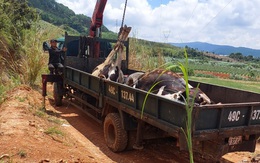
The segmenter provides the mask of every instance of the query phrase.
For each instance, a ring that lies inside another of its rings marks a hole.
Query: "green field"
[[[260,69],[258,66],[258,65],[251,63],[242,63],[238,62],[236,63],[232,63],[219,61],[215,61],[205,62],[207,63],[200,61],[193,61],[189,63],[190,67],[191,68],[195,70],[201,70],[214,72],[218,72],[231,74],[244,75],[249,75],[250,73],[255,76],[260,76]]]
[[[192,80],[197,81],[199,82],[212,84],[216,85],[223,86],[231,88],[239,89],[253,92],[258,93],[260,93],[260,82],[244,81],[232,80],[228,79],[212,78],[193,77],[191,77],[189,78]]]

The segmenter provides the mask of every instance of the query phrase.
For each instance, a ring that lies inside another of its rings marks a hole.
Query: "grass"
[[[38,111],[37,109],[34,113],[34,115],[39,117],[42,118],[46,116],[47,114],[43,111],[45,110],[40,109]]]
[[[59,135],[63,136],[65,134],[61,131],[56,127],[51,127],[49,128],[43,132],[49,135]]]
[[[191,77],[190,78],[190,79],[196,81],[206,83],[222,86],[238,89],[243,90],[249,91],[257,93],[260,93],[260,86],[259,82],[247,81],[235,80],[227,79],[213,78],[193,77],[195,76]]]
[[[60,125],[65,122],[63,121],[65,120],[62,120],[52,116],[50,116],[49,118],[48,116],[48,121],[56,124]]]
[[[134,36],[133,38],[130,38],[129,55],[129,68],[132,69],[136,70],[145,71],[151,70],[164,64],[166,60],[164,56],[165,52],[165,49],[170,49],[173,51],[174,51],[179,48],[174,48],[171,46],[166,44],[160,43],[156,43],[138,39]]]
[[[5,89],[4,85],[1,84],[0,87],[0,104],[3,103],[6,97],[6,87]]]
[[[13,77],[8,78],[3,76],[7,76],[5,75],[7,74],[2,72],[2,75],[0,79],[0,104],[2,104],[5,100],[7,96],[7,92],[14,88],[15,87],[21,84],[20,81],[21,80]],[[3,78],[7,78],[5,79],[3,81]]]
[[[43,54],[42,43],[43,41],[46,36],[45,36],[47,31],[42,30],[37,24],[36,24],[34,28],[24,34],[24,39],[21,46],[22,47],[21,54],[21,65],[23,74],[22,77],[22,82],[29,85],[33,86],[38,79],[39,79],[40,75],[45,67],[47,66],[47,62],[46,58],[48,58],[44,52]]]
[[[47,31],[44,33],[43,40],[44,41],[50,40],[50,39],[59,37],[64,36],[65,32],[64,28],[63,27],[62,25],[60,28],[54,25],[42,20],[40,20],[38,24],[40,29],[43,31]],[[72,34],[79,34],[73,31],[71,33],[70,31],[67,33]]]
[[[20,102],[24,102],[26,99],[26,97],[24,97],[16,96],[15,99],[16,99]]]
[[[25,158],[27,155],[26,151],[22,150],[21,149],[18,153],[18,154],[21,158]]]

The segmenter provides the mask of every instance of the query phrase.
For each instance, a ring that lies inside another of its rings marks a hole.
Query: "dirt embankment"
[[[144,150],[138,151],[136,150],[119,153],[112,153],[106,146],[104,141],[102,127],[79,110],[73,107],[66,101],[62,107],[54,107],[53,99],[50,95],[46,101],[46,111],[42,107],[42,97],[40,93],[26,86],[20,86],[9,92],[8,97],[0,107],[0,162],[76,162],[117,162],[128,163],[159,162],[178,163],[189,162],[188,154],[184,152],[179,151],[171,140],[162,140],[146,142]],[[224,163],[248,161],[257,154],[260,153],[259,144],[255,153],[242,152],[238,152],[225,155],[223,161]],[[212,162],[208,160],[199,157],[195,154],[195,162]],[[50,86],[47,88],[50,90]]]
[[[90,152],[81,144],[68,134],[64,128],[69,125],[66,121],[47,114],[42,109],[42,98],[40,93],[26,86],[21,86],[8,93],[8,97],[0,108],[0,161],[7,162],[98,162],[93,154]],[[50,108],[49,102],[46,106]]]

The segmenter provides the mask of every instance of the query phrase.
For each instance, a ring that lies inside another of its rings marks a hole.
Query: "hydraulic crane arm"
[[[92,16],[91,23],[89,31],[89,37],[90,37],[94,38],[94,42],[95,40],[94,47],[93,51],[94,50],[93,54],[94,58],[99,58],[100,52],[100,42],[96,40],[98,40],[99,39],[95,39],[101,37],[101,27],[103,23],[103,15],[104,11],[107,1],[108,0],[97,0],[96,3],[94,11]],[[122,26],[123,24],[123,23],[125,12],[127,1],[128,0],[126,0],[125,5],[124,13],[122,21]]]
[[[100,29],[103,23],[103,14],[107,1],[108,0],[97,0],[94,11],[92,16],[91,25],[89,31],[89,35],[92,37],[100,37],[101,35],[101,31]]]

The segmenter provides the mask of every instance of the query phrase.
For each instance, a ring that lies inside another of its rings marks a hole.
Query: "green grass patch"
[[[43,132],[49,135],[59,135],[63,136],[65,134],[61,131],[56,127],[51,127],[49,128]]]
[[[40,110],[36,110],[34,114],[36,116],[40,117],[41,118],[46,116],[46,113],[45,112]]]
[[[212,78],[217,78],[213,75],[205,74],[198,73],[200,74],[197,74],[194,76],[199,77]]]
[[[25,158],[27,156],[27,152],[23,150],[20,150],[18,153],[18,154],[21,158]]]
[[[16,99],[20,102],[26,102],[24,101],[28,98],[24,97],[16,96],[15,99]]]
[[[4,101],[6,97],[6,92],[5,94],[6,91],[3,85],[0,85],[0,103],[1,105]]]
[[[257,93],[260,93],[260,86],[259,82],[245,81],[232,80],[228,79],[212,78],[211,78],[193,77],[195,76],[191,77],[190,78],[190,79],[196,81],[204,83],[212,84],[220,86],[224,86],[226,87],[233,88],[241,90],[249,91]]]
[[[61,125],[63,122],[64,124],[64,121],[55,117],[51,116],[49,118],[48,116],[48,121],[56,124]]]

